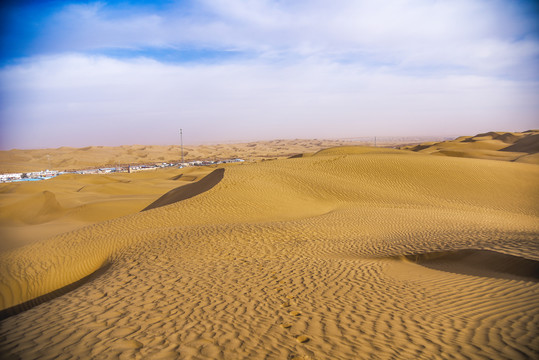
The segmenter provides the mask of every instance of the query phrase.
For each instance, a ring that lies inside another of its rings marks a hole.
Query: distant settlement
[[[193,166],[204,166],[228,163],[244,162],[244,159],[227,159],[229,160],[207,161],[198,161],[179,163],[161,163],[150,165],[130,165],[114,167],[89,169],[69,171],[64,171],[48,170],[36,172],[12,173],[0,174],[0,183],[14,182],[47,180],[62,174],[102,174],[124,172],[128,172],[128,173],[141,171],[154,170],[159,168],[172,167],[176,167],[181,168]]]

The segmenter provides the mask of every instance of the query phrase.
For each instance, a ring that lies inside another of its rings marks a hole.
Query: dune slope
[[[421,254],[406,255],[405,259],[434,269],[478,276],[489,276],[498,278],[524,280],[527,281],[539,281],[539,261],[501,253],[495,251],[467,249],[462,250]]]
[[[539,167],[530,164],[423,155],[404,151],[381,152],[355,148],[330,150],[307,157],[262,162],[227,168],[223,178],[212,188],[196,196],[158,208],[96,224],[48,240],[0,254],[0,291],[2,308],[8,308],[75,282],[106,264],[111,264],[104,274],[66,294],[2,321],[0,335],[2,353],[28,358],[84,357],[103,358],[314,358],[318,359],[419,358],[522,359],[538,357],[539,286],[537,282],[477,275],[435,269],[394,258],[409,255],[470,249],[488,251],[539,261],[538,189]]]
[[[491,132],[480,134],[473,136],[462,136],[454,140],[439,142],[433,142],[416,145],[411,145],[400,147],[403,149],[428,154],[444,156],[461,157],[484,159],[521,162],[539,164],[537,153],[539,152],[539,130],[530,130],[523,132]]]
[[[181,192],[180,187],[192,185],[215,169],[208,167],[192,167],[183,169],[171,168],[145,172],[90,175],[65,174],[46,181],[0,184],[0,251],[18,247],[38,241],[94,223],[139,212],[171,189]]]
[[[193,197],[211,189],[223,178],[224,173],[224,169],[220,168],[213,171],[202,179],[194,183],[184,185],[169,191],[165,194],[142,210],[144,211],[164,206]]]

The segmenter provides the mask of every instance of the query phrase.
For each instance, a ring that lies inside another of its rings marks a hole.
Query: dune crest
[[[145,211],[163,206],[169,205],[173,203],[191,198],[209,190],[223,179],[225,169],[221,168],[213,171],[202,179],[194,183],[181,186],[170,191],[165,194],[142,210]]]
[[[11,307],[0,310],[0,321],[28,310],[43,303],[54,299],[60,296],[64,295],[73,290],[96,278],[105,273],[106,270],[110,267],[109,264],[103,264],[102,266],[90,274],[85,276],[82,278],[67,285],[48,293]],[[106,297],[106,294],[102,295]]]
[[[461,136],[454,140],[441,142],[433,142],[416,145],[411,145],[400,147],[401,149],[428,154],[457,157],[462,157],[484,159],[521,162],[539,164],[538,158],[536,155],[539,151],[539,130],[531,130],[524,132],[492,132],[484,133],[473,136]]]

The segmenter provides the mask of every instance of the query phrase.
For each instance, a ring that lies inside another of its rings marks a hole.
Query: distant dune
[[[48,169],[57,170],[71,170],[100,167],[112,167],[125,164],[141,164],[169,162],[177,163],[181,160],[180,145],[159,146],[155,145],[124,145],[115,147],[101,146],[92,146],[81,148],[62,147],[54,149],[18,150],[0,151],[0,173],[39,171]],[[238,157],[249,161],[258,161],[264,159],[284,158],[292,156],[299,156],[312,154],[322,149],[338,146],[363,145],[373,145],[374,139],[361,138],[357,140],[349,139],[334,140],[312,139],[277,140],[242,143],[231,143],[184,146],[185,161],[230,159]],[[378,146],[392,147],[419,141],[415,138],[398,137],[388,137],[378,140]]]
[[[532,163],[539,164],[539,130],[531,130],[524,132],[491,132],[480,134],[473,136],[462,136],[452,141],[434,142],[425,143],[417,145],[410,145],[401,147],[401,149],[410,150],[427,154],[458,157],[462,157],[509,161]]]
[[[159,146],[151,145],[125,145],[116,147],[100,146],[93,146],[81,148],[75,148],[63,147],[55,149],[23,150],[0,151],[0,173],[39,171],[48,169],[65,170],[82,169],[92,167],[112,167],[124,164],[141,164],[167,162],[180,162],[181,158],[180,145]],[[260,160],[266,158],[286,157],[307,152],[315,152],[321,149],[333,146],[353,145],[361,144],[358,142],[339,140],[279,140],[232,144],[223,144],[188,146],[184,146],[184,156],[187,161],[222,159],[227,159],[240,157],[247,160]]]
[[[7,357],[36,359],[75,358],[211,359],[421,359],[444,358],[483,359],[531,359],[539,357],[539,283],[536,276],[539,257],[539,166],[518,160],[534,155],[534,133],[487,133],[446,142],[416,145],[404,150],[351,146],[308,149],[301,157],[283,148],[283,158],[208,168],[169,169],[143,173],[87,176],[68,175],[37,183],[0,185],[0,214],[4,229],[75,224],[70,230],[0,251],[0,349]]]

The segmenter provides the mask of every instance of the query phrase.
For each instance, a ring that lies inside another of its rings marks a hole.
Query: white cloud
[[[152,144],[176,143],[176,129],[183,126],[192,142],[295,137],[340,137],[377,135],[414,135],[475,133],[492,129],[521,130],[533,126],[539,113],[539,107],[535,100],[539,92],[539,84],[508,81],[476,76],[413,77],[332,62],[310,61],[289,65],[255,62],[227,64],[183,65],[165,64],[149,59],[120,60],[103,57],[90,57],[77,55],[36,58],[23,64],[4,69],[0,74],[4,102],[1,115],[10,134],[3,147],[38,147],[66,145],[139,143]]]
[[[522,14],[523,10],[507,2],[475,0],[436,1],[432,0],[387,0],[382,2],[350,0],[326,1],[319,0],[287,2],[281,1],[208,0],[194,3],[189,7],[171,7],[163,11],[144,12],[135,10],[119,12],[113,7],[102,4],[74,5],[67,7],[52,20],[44,32],[43,45],[60,51],[97,50],[105,48],[145,48],[152,47],[184,49],[193,47],[208,49],[230,49],[250,53],[254,56],[285,60],[310,57],[338,60],[371,66],[391,65],[395,71],[406,71],[410,68],[427,68],[441,71],[458,69],[460,73],[485,75],[530,77],[538,75],[535,64],[539,56],[539,43],[533,34],[535,20]]]
[[[176,128],[183,126],[193,142],[290,137],[337,137],[375,135],[432,135],[471,134],[491,130],[523,130],[537,126],[539,115],[539,73],[536,65],[539,54],[536,20],[514,2],[475,0],[389,0],[381,2],[350,0],[305,0],[287,1],[206,0],[156,9],[124,5],[120,7],[103,3],[67,6],[52,17],[36,42],[47,55],[32,57],[0,70],[0,89],[3,147],[30,147],[132,143],[176,143]],[[204,61],[195,54],[191,62],[165,63],[155,49],[238,51],[246,56]],[[104,55],[107,49],[143,49],[147,57],[115,59]]]

